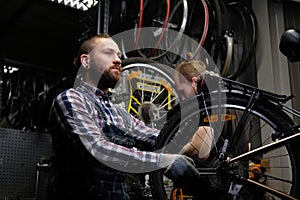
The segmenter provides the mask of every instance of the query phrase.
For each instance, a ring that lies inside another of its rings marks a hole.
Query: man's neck
[[[93,80],[95,79],[89,79],[87,76],[84,80],[84,81],[93,86],[101,90],[106,94],[109,92],[109,88],[100,87],[102,86],[100,85],[94,81]]]
[[[97,87],[100,89],[106,94],[108,94],[109,90],[108,88],[102,89],[104,88],[101,88]]]

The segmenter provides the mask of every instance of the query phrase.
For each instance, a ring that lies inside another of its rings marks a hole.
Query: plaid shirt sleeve
[[[57,96],[57,97],[54,101],[53,108],[56,119],[60,124],[61,128],[66,129],[69,133],[78,135],[86,148],[97,160],[109,166],[114,166],[119,167],[132,165],[136,167],[138,165],[143,165],[142,169],[147,165],[151,168],[156,167],[160,155],[154,152],[140,151],[134,148],[127,148],[106,140],[102,132],[101,125],[101,118],[95,108],[90,104],[82,93],[72,89],[70,89]],[[157,136],[158,132],[146,126],[133,118],[132,118],[135,130],[136,137],[141,140],[150,140],[150,143],[154,142],[154,138]]]

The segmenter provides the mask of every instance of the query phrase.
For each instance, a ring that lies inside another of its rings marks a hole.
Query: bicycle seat
[[[289,61],[293,62],[297,62],[300,61],[300,30],[292,29],[288,29],[290,30],[287,30],[282,34],[279,46],[281,53],[287,57]]]

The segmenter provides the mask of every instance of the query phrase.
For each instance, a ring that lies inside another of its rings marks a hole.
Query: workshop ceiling
[[[13,65],[19,67],[29,67],[35,69],[47,70],[61,73],[67,73],[74,68],[72,63],[77,51],[79,44],[79,40],[83,37],[83,33],[87,31],[87,27],[82,22],[86,16],[83,10],[73,8],[45,0],[16,0],[8,1],[0,0],[0,11],[0,40],[1,44],[0,55],[0,61],[7,65]]]

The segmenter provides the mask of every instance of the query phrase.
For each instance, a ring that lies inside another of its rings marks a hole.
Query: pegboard
[[[0,128],[0,200],[30,199],[34,199],[35,195],[36,169],[37,163],[41,163],[41,159],[48,159],[52,154],[51,135],[47,133],[24,132],[20,130]],[[47,176],[46,172],[40,172],[39,181],[38,199],[45,199],[46,192]]]

